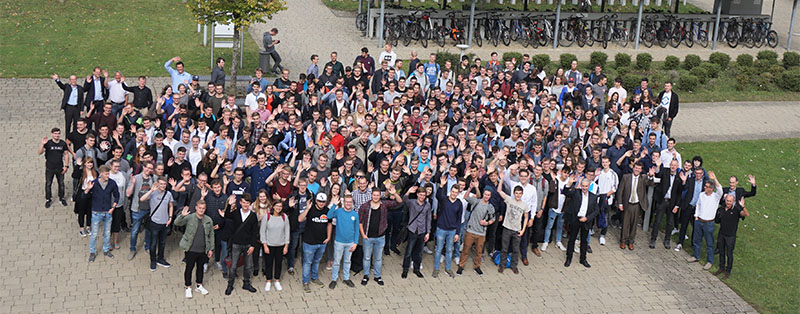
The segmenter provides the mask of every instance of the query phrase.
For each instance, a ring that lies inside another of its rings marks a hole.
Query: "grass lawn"
[[[476,4],[476,10],[491,10],[522,11],[524,7],[524,0],[519,0],[513,5],[508,1],[501,5],[497,0],[494,0],[488,3],[479,0]],[[359,0],[320,0],[328,7],[336,10],[357,12]],[[439,3],[429,0],[424,2],[417,0],[408,1],[406,0],[397,0],[402,8],[408,8],[425,9],[429,8],[436,9],[441,9],[441,0]],[[535,0],[529,0],[529,12],[556,12],[556,4],[549,4],[545,1],[541,4],[536,4]],[[633,13],[638,11],[638,6],[628,5],[626,6],[618,5],[606,5],[606,12],[621,13]],[[672,12],[675,8],[669,6],[665,0],[660,7],[656,5],[652,1],[650,6],[645,7],[645,13],[668,12]],[[465,10],[470,10],[470,1],[461,2],[456,0],[448,0],[448,9],[453,10],[460,9]],[[701,13],[704,11],[693,5],[680,3],[679,13],[683,14],[690,13]],[[562,12],[577,11],[577,6],[569,3],[562,6]],[[600,12],[600,1],[593,1],[592,12]],[[386,8],[397,7],[391,3],[387,0],[386,3]],[[380,8],[380,0],[374,0],[376,7]],[[367,0],[363,0],[362,7],[363,11],[366,7]]]
[[[71,74],[86,77],[94,66],[121,71],[129,77],[141,75],[156,76],[168,76],[163,67],[165,61],[175,56],[181,56],[189,73],[200,75],[210,75],[210,47],[202,47],[202,33],[196,32],[196,24],[186,6],[179,0],[148,0],[126,1],[88,0],[28,0],[22,1],[0,0],[0,16],[3,20],[0,27],[0,77],[46,77],[56,73],[63,77]],[[245,32],[244,37],[244,66],[240,73],[251,73],[258,63],[258,49],[256,43]],[[224,56],[230,63],[231,49],[215,49],[215,56]]]
[[[800,258],[800,225],[800,203],[797,198],[799,189],[798,176],[800,169],[800,138],[790,139],[678,144],[677,148],[685,160],[699,154],[704,159],[704,168],[715,172],[724,186],[728,186],[728,178],[732,175],[738,176],[741,185],[747,189],[746,174],[754,174],[758,185],[758,194],[745,202],[751,216],[740,222],[734,254],[735,264],[730,278],[724,282],[761,312],[782,313],[795,313],[800,305],[800,276],[797,271]],[[717,271],[717,264],[710,271]],[[718,255],[714,260],[718,265]]]

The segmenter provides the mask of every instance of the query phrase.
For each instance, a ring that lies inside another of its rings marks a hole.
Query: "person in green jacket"
[[[175,221],[175,226],[186,226],[186,230],[183,235],[179,243],[179,247],[185,252],[185,257],[186,265],[184,273],[185,287],[185,298],[192,298],[192,291],[191,287],[192,271],[196,266],[196,285],[195,290],[203,295],[209,294],[202,284],[203,280],[203,266],[213,254],[214,244],[214,225],[212,219],[205,215],[206,205],[205,200],[198,200],[195,206],[195,215],[190,215],[189,207],[185,206],[181,214]]]

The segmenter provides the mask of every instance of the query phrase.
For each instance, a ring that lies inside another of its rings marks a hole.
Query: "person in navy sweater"
[[[438,209],[434,214],[434,219],[437,219],[436,242],[434,253],[434,269],[432,275],[436,279],[439,273],[442,250],[446,247],[444,263],[445,265],[445,272],[451,277],[455,277],[454,273],[451,269],[451,262],[454,248],[454,244],[458,241],[458,236],[457,232],[461,227],[461,220],[463,208],[463,203],[457,198],[461,190],[457,184],[453,185],[447,194],[445,187],[447,183],[446,175],[440,181],[440,187],[438,191],[437,196],[439,203]]]
[[[95,180],[87,183],[83,196],[85,198],[91,197],[92,201],[92,225],[89,249],[90,249],[89,262],[93,262],[96,257],[96,245],[99,228],[101,221],[103,224],[103,237],[104,243],[103,247],[104,255],[109,258],[113,258],[111,251],[110,233],[111,229],[112,214],[120,199],[119,189],[114,181],[109,179],[109,167],[104,165],[99,168],[99,177]]]

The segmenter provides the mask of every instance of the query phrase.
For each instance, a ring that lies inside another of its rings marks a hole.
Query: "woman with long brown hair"
[[[83,192],[87,187],[87,183],[96,179],[98,175],[96,169],[93,158],[87,157],[83,159],[82,166],[82,174],[80,180],[81,184],[81,188],[74,193],[80,193],[75,198],[74,211],[77,215],[78,219],[79,231],[80,236],[85,237],[90,235],[91,219],[91,197],[84,197]]]
[[[267,281],[265,287],[265,291],[270,291],[274,278],[274,285],[276,290],[281,291],[282,287],[280,283],[280,279],[283,256],[287,254],[290,240],[290,223],[288,217],[283,211],[283,202],[276,202],[271,206],[272,210],[261,220],[260,229],[260,240],[263,246],[265,270],[264,271]]]

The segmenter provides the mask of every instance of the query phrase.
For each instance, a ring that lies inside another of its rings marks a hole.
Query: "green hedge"
[[[800,92],[800,68],[794,68],[788,69],[782,72],[780,76],[776,82],[778,86],[786,90],[797,92]]]
[[[615,67],[618,68],[629,67],[631,64],[631,55],[624,53],[617,53],[615,56]]]
[[[681,75],[679,80],[678,83],[678,88],[682,90],[689,91],[693,91],[697,88],[700,83],[699,78],[694,75],[691,74],[687,75]]]
[[[711,78],[717,78],[720,72],[720,67],[718,64],[707,62],[703,62],[698,66],[705,69],[707,74]]]
[[[736,65],[742,67],[749,67],[753,66],[753,56],[749,54],[742,54],[736,57]]]
[[[709,60],[712,63],[719,65],[721,70],[726,70],[728,67],[731,59],[729,55],[724,53],[719,52],[715,52],[710,55]]]
[[[653,60],[652,56],[648,53],[641,53],[636,56],[636,64],[639,69],[646,70],[650,70],[652,61]]]
[[[783,55],[783,66],[788,69],[789,68],[797,66],[800,66],[800,56],[797,52],[791,51],[786,51]]]
[[[502,58],[503,62],[510,61],[512,61],[512,59],[516,59],[517,63],[521,62],[522,58],[522,54],[517,52],[505,52],[502,54]]]
[[[605,52],[595,51],[590,54],[590,65],[593,69],[595,65],[599,65],[604,68],[605,68],[606,63],[608,58],[608,56]]]
[[[550,61],[550,56],[547,54],[538,54],[531,57],[532,64],[537,67],[539,67],[543,68],[549,65],[551,60]]]
[[[678,57],[674,56],[667,56],[663,65],[664,69],[671,70],[676,70],[679,66],[680,65],[680,61]]]
[[[569,69],[572,61],[577,61],[577,57],[573,54],[569,53],[565,53],[560,55],[560,59],[559,60],[560,66],[566,69]]]
[[[627,74],[622,77],[623,83],[622,81],[622,85],[626,90],[630,91],[630,95],[632,96],[633,95],[633,91],[636,87],[640,85],[642,77],[638,75],[632,74]]]
[[[684,62],[684,66],[687,70],[691,70],[691,69],[700,65],[702,61],[701,59],[698,55],[692,54],[690,54],[685,57]]]
[[[701,83],[705,83],[708,79],[710,75],[706,69],[702,67],[696,67],[690,70],[691,75],[695,75],[700,82]]]
[[[777,64],[778,55],[775,51],[769,50],[762,50],[757,53],[757,59],[759,60],[763,60],[772,64]]]
[[[442,51],[440,50],[435,53],[436,57],[436,63],[438,64],[443,68],[446,61],[450,61],[454,69],[460,62],[460,53],[452,53],[448,51]],[[470,59],[468,60],[473,60],[475,57],[474,53],[469,53],[465,55]],[[414,70],[409,70],[412,71]]]

